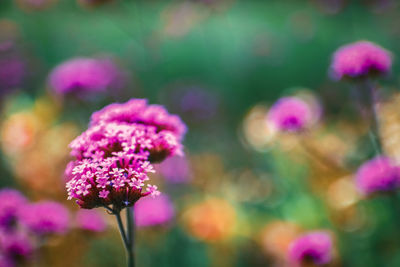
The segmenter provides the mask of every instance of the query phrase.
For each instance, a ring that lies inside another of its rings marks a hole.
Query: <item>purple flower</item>
[[[377,156],[361,165],[356,174],[356,184],[359,191],[366,195],[378,192],[385,192],[392,191],[400,187],[400,168],[396,165],[388,158],[384,156]]]
[[[49,76],[49,85],[54,92],[59,95],[64,95],[73,93],[82,94],[103,92],[117,84],[120,77],[120,72],[116,65],[111,60],[107,59],[83,58],[73,58],[55,67]]]
[[[75,139],[70,145],[72,149],[71,154],[76,157],[72,171],[69,172],[70,178],[67,183],[68,199],[75,198],[81,207],[89,209],[103,206],[112,205],[117,209],[132,206],[139,198],[157,192],[150,192],[150,189],[145,190],[145,184],[149,179],[147,174],[154,171],[152,166],[148,160],[150,152],[154,148],[151,142],[155,140],[161,142],[162,138],[152,128],[135,125],[111,123],[96,125],[91,127],[80,136]],[[167,139],[164,144],[169,144]],[[152,186],[147,184],[148,188]]]
[[[156,186],[148,184],[148,173],[154,172],[151,163],[159,162],[170,156],[182,154],[182,145],[180,141],[185,131],[185,126],[177,116],[169,115],[163,107],[154,105],[148,106],[146,100],[134,99],[124,104],[112,104],[93,114],[90,126],[87,130],[70,143],[71,155],[77,159],[69,164],[66,173],[69,178],[67,183],[68,199],[76,198],[79,206],[87,209],[112,206],[113,211],[117,212],[126,207],[131,207],[140,198],[148,195],[157,196],[159,192]]]
[[[313,122],[313,118],[311,109],[307,103],[299,98],[293,97],[283,97],[278,100],[271,108],[268,113],[267,117],[267,121],[274,127],[279,131],[296,132],[303,130],[309,126]]]
[[[56,202],[50,201],[42,201],[30,204],[29,204],[20,209],[20,214],[21,224],[22,224],[35,233],[40,235],[53,234],[61,234],[65,233],[68,229],[69,225],[69,213],[67,209],[61,204]]]
[[[14,232],[6,232],[0,231],[0,250],[1,250],[0,254],[2,253],[5,261],[11,264],[18,262],[21,263],[29,259],[33,254],[34,248],[31,239],[25,233],[21,232],[16,233]],[[0,261],[3,260],[0,256]]]
[[[180,156],[176,156],[167,159],[161,163],[157,166],[156,165],[156,170],[160,172],[164,177],[166,179],[170,182],[173,183],[183,183],[187,182],[191,180],[192,176],[188,160],[184,157]]]
[[[95,125],[106,122],[113,122],[135,124],[141,124],[147,126],[154,126],[157,133],[166,131],[174,135],[178,140],[182,140],[185,133],[186,133],[187,129],[185,125],[178,116],[169,114],[163,106],[157,105],[148,105],[146,99],[132,99],[125,103],[117,103],[109,105],[91,115],[91,125]]]
[[[146,198],[142,199],[135,204],[134,209],[134,216],[136,225],[140,227],[160,225],[164,224],[172,220],[174,216],[174,208],[173,204],[167,195],[161,194],[160,196],[153,198]]]
[[[102,215],[97,211],[96,210],[92,210],[80,209],[76,214],[75,222],[77,227],[84,230],[95,232],[103,232],[106,228],[107,227],[106,222]]]
[[[299,237],[292,242],[289,247],[288,257],[290,262],[294,265],[290,266],[301,266],[305,263],[312,263],[318,265],[324,265],[332,261],[333,255],[333,247],[331,237],[328,233],[321,231],[314,231],[305,234]]]
[[[8,228],[14,223],[18,214],[18,210],[27,203],[27,199],[17,190],[5,188],[0,190],[0,226]]]
[[[339,80],[345,77],[354,78],[363,77],[371,75],[378,75],[390,73],[392,62],[392,58],[390,52],[375,44],[367,41],[361,41],[350,44],[341,47],[334,53],[331,65],[331,70],[334,78]]]

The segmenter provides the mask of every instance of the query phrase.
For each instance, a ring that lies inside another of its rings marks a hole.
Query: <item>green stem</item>
[[[133,213],[133,209],[131,208],[126,208],[126,213],[127,229],[128,249],[127,251],[128,267],[133,267],[135,266],[134,253],[134,226]]]
[[[371,140],[374,146],[375,150],[377,154],[382,154],[382,147],[379,130],[379,122],[375,104],[376,104],[376,97],[375,86],[369,81],[367,83],[369,98],[369,104],[371,120],[370,132],[369,133]]]
[[[120,214],[120,212],[116,213],[114,213],[115,217],[116,217],[120,234],[126,250],[128,253],[129,247],[129,242],[126,236],[126,235],[122,221]]]

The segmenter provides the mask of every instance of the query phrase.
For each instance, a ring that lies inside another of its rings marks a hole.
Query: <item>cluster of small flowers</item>
[[[361,78],[369,76],[374,76],[383,75],[389,73],[392,65],[392,56],[390,52],[375,44],[367,41],[361,41],[353,43],[341,47],[334,53],[331,66],[333,78],[339,80],[343,78],[348,78],[352,79],[357,78]]]
[[[304,234],[292,241],[289,247],[288,256],[289,262],[292,264],[289,266],[294,266],[298,267],[303,266],[322,266],[327,264],[331,262],[333,258],[333,243],[331,237],[329,233],[324,231],[313,231]]]
[[[23,194],[16,190],[5,188],[0,190],[0,266],[19,266],[30,260],[35,252],[43,243],[43,239],[52,235],[61,235],[66,233],[71,229],[72,223],[68,209],[58,202],[44,200],[37,202],[30,202]],[[82,230],[92,232],[100,232],[104,231],[106,227],[106,223],[103,217],[97,211],[91,210],[81,210],[76,213],[75,220],[75,227]]]
[[[6,266],[18,266],[30,260],[34,252],[38,247],[38,240],[50,235],[63,234],[68,230],[69,224],[69,212],[64,206],[56,202],[50,201],[42,201],[34,203],[29,202],[19,191],[11,189],[2,189],[0,192],[0,262]]]
[[[112,206],[113,211],[118,211],[126,207],[131,207],[139,198],[149,195],[156,196],[160,194],[156,186],[147,184],[147,189],[145,183],[149,180],[148,173],[155,172],[151,163],[163,161],[167,157],[182,154],[182,148],[181,141],[186,130],[185,126],[177,116],[169,114],[163,107],[156,105],[147,105],[147,101],[140,99],[133,99],[123,104],[112,104],[93,114],[91,120],[89,128],[70,143],[71,155],[77,159],[71,162],[67,168],[66,175],[69,180],[66,185],[69,199],[76,198],[79,206],[87,209]]]
[[[77,96],[84,96],[88,94],[99,93],[103,92],[110,88],[117,88],[121,86],[122,77],[123,75],[121,71],[112,60],[104,58],[75,58],[66,61],[57,66],[49,75],[48,82],[51,89],[56,95],[66,95],[73,94]]]

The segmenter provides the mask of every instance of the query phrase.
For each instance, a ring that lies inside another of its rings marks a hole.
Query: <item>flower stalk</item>
[[[134,226],[132,212],[130,208],[126,208],[126,223],[127,227],[126,231],[125,228],[123,224],[120,211],[114,213],[115,216],[117,221],[119,231],[125,248],[127,260],[127,266],[130,267],[134,267],[135,265],[134,254]]]

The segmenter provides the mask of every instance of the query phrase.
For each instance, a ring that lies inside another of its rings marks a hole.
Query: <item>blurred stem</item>
[[[382,148],[380,140],[379,129],[379,122],[376,107],[377,98],[376,93],[376,87],[372,81],[368,79],[360,83],[354,90],[357,104],[360,112],[364,120],[370,125],[368,134],[374,148],[376,154],[378,155],[382,153]]]
[[[128,207],[127,209],[126,207],[126,212],[127,230],[128,248],[127,253],[128,253],[127,257],[128,261],[128,267],[133,267],[135,266],[134,255],[134,226],[133,213],[133,209]]]
[[[308,156],[313,159],[317,162],[329,169],[334,169],[332,170],[338,169],[342,169],[342,166],[341,166],[327,155],[319,150],[319,149],[310,144],[306,137],[302,136],[304,137],[299,140],[299,144],[306,154]]]
[[[371,124],[369,134],[374,147],[377,154],[382,154],[382,146],[380,141],[379,126],[378,113],[377,115],[376,104],[377,100],[376,93],[376,89],[373,83],[369,80],[367,80],[366,85],[368,87],[369,101],[369,105],[371,117]]]

